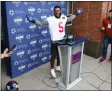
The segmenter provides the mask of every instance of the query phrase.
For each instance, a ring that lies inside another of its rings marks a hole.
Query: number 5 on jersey
[[[59,31],[60,33],[64,31],[63,24],[63,22],[59,22],[58,27],[59,25]]]

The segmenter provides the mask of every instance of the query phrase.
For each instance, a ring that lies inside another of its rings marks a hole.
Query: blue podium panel
[[[41,27],[42,26],[37,26],[34,24],[28,22],[26,18],[26,15],[31,15],[31,17],[35,18],[41,21],[42,21],[48,17],[52,15],[53,15],[53,7],[56,5],[58,5],[62,7],[62,11],[66,16],[67,10],[67,2],[30,2],[22,2],[16,1],[18,2],[5,2],[6,14],[7,22],[6,20],[7,32],[7,39],[9,43],[9,48],[13,46],[13,45],[17,45],[17,47],[15,49],[13,54],[11,55],[10,60],[11,64],[10,65],[11,68],[8,70],[10,70],[10,74],[9,75],[13,78],[17,76],[19,76],[24,73],[29,71],[30,70],[43,64],[49,62],[50,56],[50,36],[49,31],[47,26]]]

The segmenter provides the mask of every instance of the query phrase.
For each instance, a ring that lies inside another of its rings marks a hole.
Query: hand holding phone
[[[8,53],[12,51],[13,51],[16,46],[17,45],[13,45],[8,51]]]

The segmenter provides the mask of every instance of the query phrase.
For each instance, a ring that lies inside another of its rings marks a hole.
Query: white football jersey
[[[50,33],[51,37],[51,40],[54,41],[62,40],[64,38],[65,32],[65,27],[67,20],[67,16],[63,15],[62,14],[60,18],[56,18],[55,16],[48,17],[47,19],[49,26]]]

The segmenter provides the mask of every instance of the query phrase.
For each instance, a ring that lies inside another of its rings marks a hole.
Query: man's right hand
[[[30,22],[35,23],[35,20],[31,17],[27,15],[26,16],[27,20]]]
[[[97,29],[104,31],[106,29],[103,27],[101,27]]]

